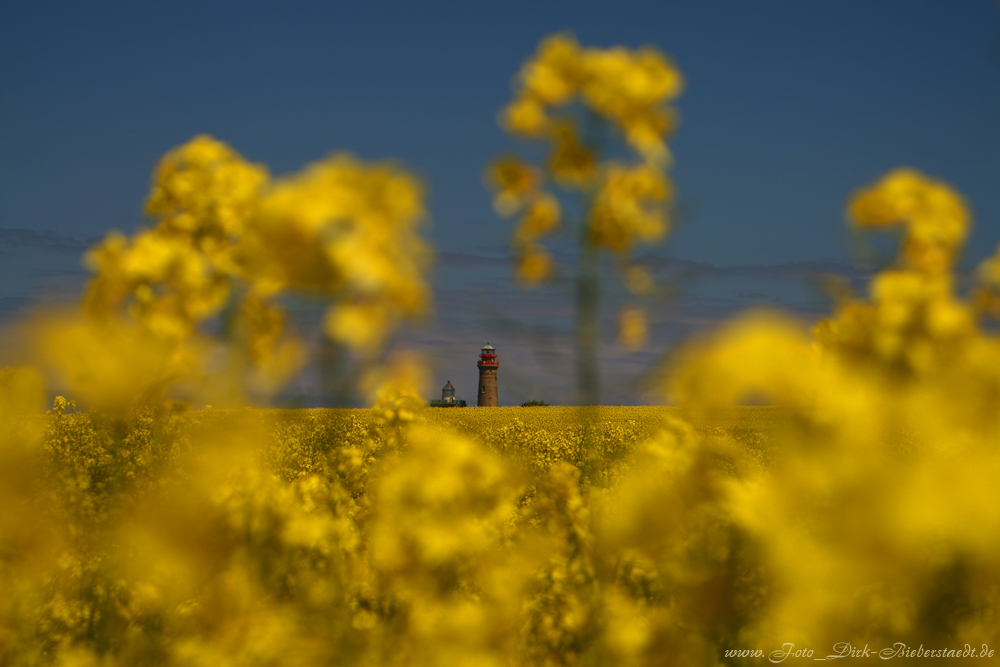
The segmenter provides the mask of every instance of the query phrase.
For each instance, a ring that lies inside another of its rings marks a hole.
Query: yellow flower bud
[[[540,137],[546,131],[549,122],[542,104],[533,98],[522,97],[514,101],[503,110],[499,118],[499,123],[504,130],[512,134],[535,138]]]
[[[517,279],[530,287],[547,281],[551,276],[554,270],[554,263],[550,254],[542,248],[536,247],[531,247],[518,259],[517,272]]]
[[[514,235],[515,244],[528,244],[553,231],[560,225],[560,208],[558,200],[551,195],[543,194],[531,203],[519,223]]]
[[[646,312],[644,308],[630,306],[622,309],[619,314],[619,343],[628,350],[640,350],[648,343],[648,325]]]
[[[497,190],[497,194],[494,200],[494,208],[499,215],[506,217],[511,215],[525,203],[537,190],[541,183],[541,175],[538,169],[514,156],[501,156],[489,166],[484,177],[489,188]]]
[[[646,269],[636,266],[632,266],[626,271],[625,278],[625,284],[628,290],[633,294],[640,296],[650,293],[655,288],[655,282],[653,278]]]

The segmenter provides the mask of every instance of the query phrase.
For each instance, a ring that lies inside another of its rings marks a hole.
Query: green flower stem
[[[598,358],[599,336],[600,264],[599,250],[586,240],[586,230],[584,227],[576,280],[576,341],[577,403],[581,406],[600,406],[600,384]]]

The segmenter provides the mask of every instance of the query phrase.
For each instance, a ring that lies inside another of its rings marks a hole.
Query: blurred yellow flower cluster
[[[958,250],[962,247],[970,228],[970,216],[963,199],[946,184],[929,178],[912,169],[898,169],[887,175],[876,184],[855,194],[849,206],[849,216],[853,224],[862,229],[884,229],[900,225],[904,232],[900,264],[908,268],[930,274],[942,274],[951,270]]]
[[[976,341],[980,339],[974,306],[956,296],[952,266],[970,228],[970,215],[961,197],[945,184],[928,178],[913,170],[901,169],[889,174],[873,186],[856,193],[847,211],[852,224],[862,229],[882,229],[898,226],[903,228],[901,253],[897,265],[878,274],[870,285],[870,301],[850,299],[841,303],[835,316],[818,324],[817,335],[821,342],[864,363],[876,362],[897,373],[935,374],[952,367],[963,355],[985,353]]]
[[[624,252],[637,242],[654,244],[663,239],[667,230],[667,223],[662,204],[671,199],[671,186],[664,174],[647,163],[635,166],[609,165],[603,186],[596,194],[591,213],[590,236],[592,244],[617,252]]]
[[[720,414],[717,408],[749,399],[769,401],[787,410],[773,466],[727,482],[723,505],[732,523],[761,549],[762,569],[772,591],[759,617],[740,630],[740,644],[768,650],[794,640],[797,646],[831,647],[843,641],[889,647],[896,643],[995,647],[998,638],[1000,517],[992,482],[1000,473],[1000,410],[1000,337],[980,323],[975,307],[956,293],[951,266],[969,227],[969,214],[959,195],[946,185],[909,170],[898,170],[852,197],[848,212],[852,223],[863,228],[904,227],[899,262],[872,278],[869,300],[852,299],[840,304],[834,316],[816,326],[814,338],[793,321],[770,314],[750,314],[685,353],[673,385],[673,393],[704,418]]]
[[[95,274],[86,291],[87,322],[49,327],[43,338],[48,358],[63,357],[70,388],[85,396],[99,370],[119,378],[125,392],[142,377],[155,380],[156,389],[193,373],[209,349],[205,323],[221,316],[220,327],[239,343],[228,352],[247,358],[257,387],[277,388],[302,365],[304,346],[289,329],[281,298],[292,293],[331,300],[324,327],[332,339],[363,355],[374,356],[400,321],[427,312],[431,294],[425,277],[431,252],[418,231],[424,212],[421,186],[414,177],[392,163],[365,165],[347,155],[334,155],[294,176],[273,180],[262,166],[249,163],[225,144],[203,135],[168,153],[156,169],[146,211],[156,225],[129,238],[113,232],[86,257]],[[115,363],[123,372],[113,373]]]
[[[513,156],[505,156],[494,162],[487,171],[488,181],[497,191],[494,203],[495,210],[505,217],[524,211],[514,231],[513,241],[518,263],[517,277],[526,285],[535,285],[547,281],[554,271],[554,262],[550,254],[537,241],[557,230],[561,223],[561,207],[557,198],[541,189],[543,178],[541,170]]]
[[[683,78],[674,64],[656,49],[648,46],[632,52],[622,47],[608,49],[583,49],[569,34],[559,34],[543,39],[534,57],[522,67],[517,79],[517,96],[501,114],[501,124],[512,134],[534,138],[554,135],[556,150],[573,152],[576,138],[570,126],[550,116],[553,108],[567,105],[578,97],[587,108],[613,123],[621,130],[629,144],[649,160],[662,161],[670,156],[662,137],[676,126],[674,113],[666,104],[679,95],[683,87]],[[566,162],[576,166],[568,171],[579,171],[589,160],[582,155]]]
[[[559,34],[543,39],[534,57],[524,64],[515,82],[515,99],[499,114],[502,127],[514,136],[547,143],[549,152],[545,168],[554,183],[570,193],[580,194],[583,207],[582,252],[602,247],[624,260],[626,272],[628,252],[638,243],[655,244],[664,238],[669,228],[666,206],[672,198],[672,186],[664,171],[671,161],[665,138],[676,127],[676,115],[669,103],[679,95],[684,85],[681,73],[667,57],[649,46],[633,51],[620,47],[608,49],[582,48],[570,34]],[[500,157],[487,171],[488,184],[496,190],[495,210],[504,217],[521,214],[513,235],[519,281],[534,286],[550,279],[555,274],[555,261],[539,241],[559,228],[564,214],[558,198],[544,188],[543,170],[514,156]],[[646,336],[635,336],[635,305],[622,315],[622,343],[631,350],[642,346]],[[635,164],[602,157],[615,134],[639,157]]]

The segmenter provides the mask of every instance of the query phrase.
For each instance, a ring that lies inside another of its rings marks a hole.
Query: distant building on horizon
[[[497,359],[496,349],[488,343],[482,348],[478,363],[479,375],[478,407],[499,407],[497,380],[497,370],[499,366]]]
[[[442,391],[442,398],[439,400],[433,400],[429,403],[431,407],[466,407],[466,400],[456,400],[455,395],[455,389],[449,380],[443,388]]]

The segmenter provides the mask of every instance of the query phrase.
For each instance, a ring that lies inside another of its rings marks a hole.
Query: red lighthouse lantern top
[[[489,367],[498,367],[496,349],[488,343],[481,349],[478,365],[480,367],[488,366]]]

